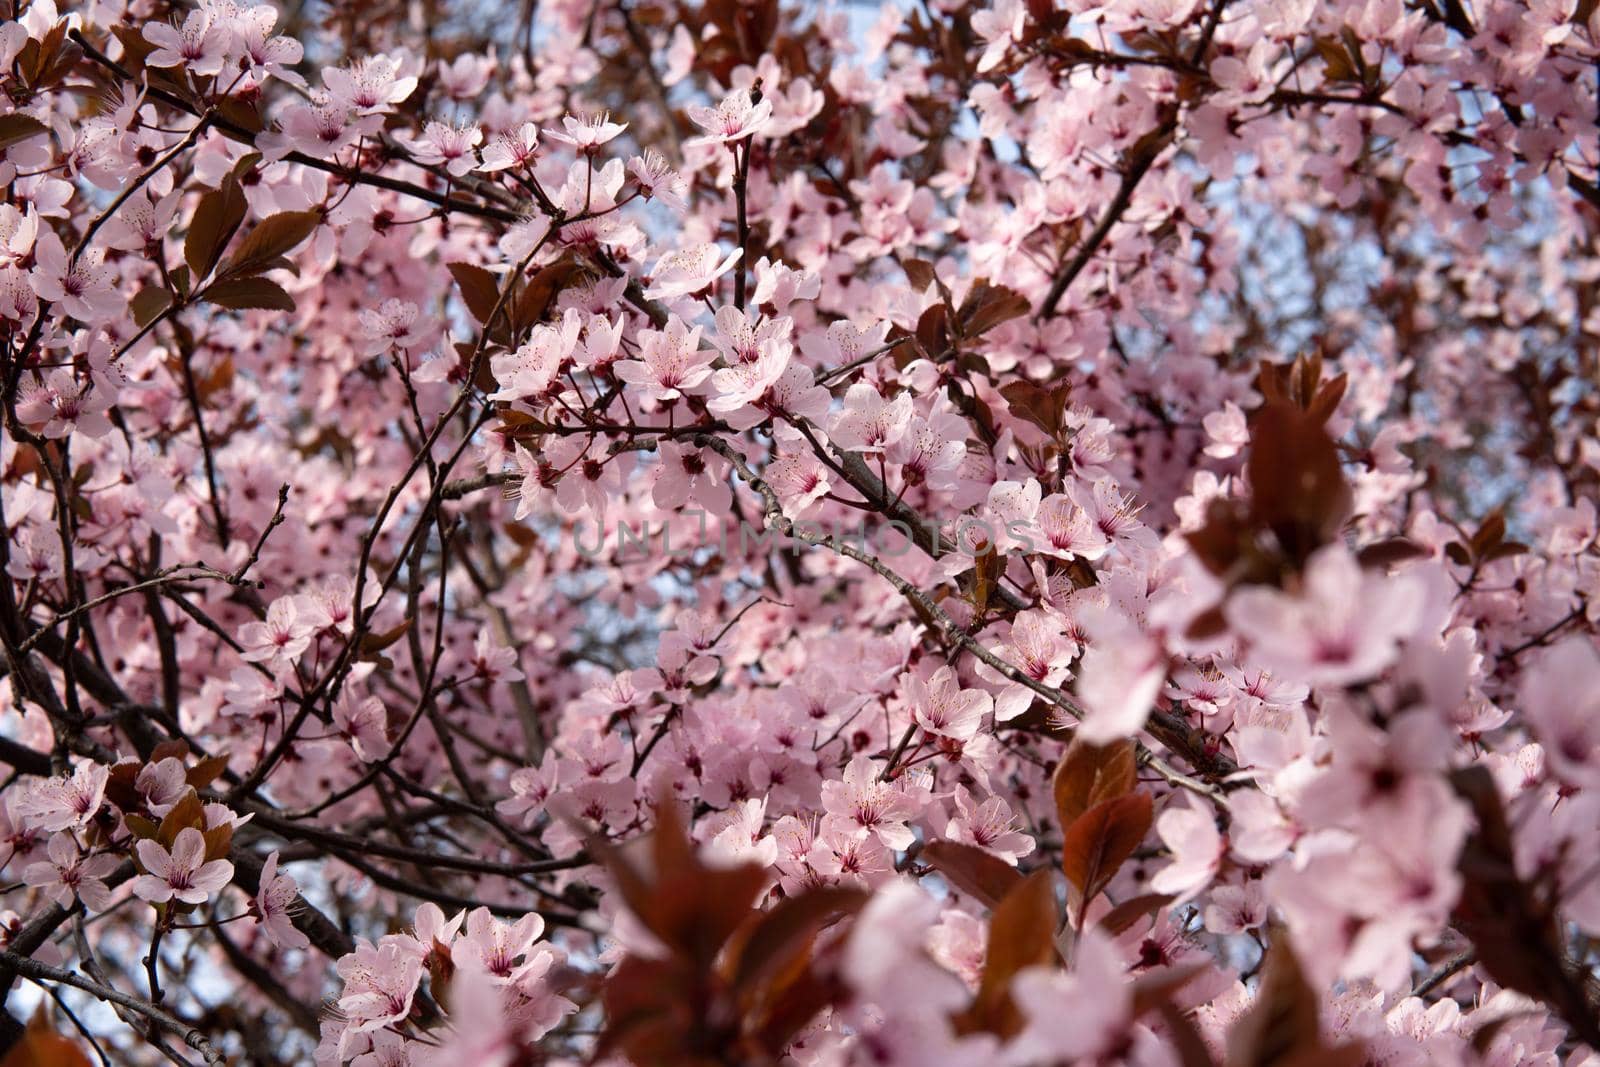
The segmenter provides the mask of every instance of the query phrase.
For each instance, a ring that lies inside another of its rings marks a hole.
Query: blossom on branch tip
[[[200,904],[229,883],[233,873],[233,864],[226,860],[206,860],[207,844],[200,831],[192,827],[185,827],[177,833],[170,850],[151,838],[137,841],[135,851],[145,872],[134,879],[132,889],[135,895],[152,903],[162,903],[173,900],[190,904]]]
[[[757,100],[749,89],[737,89],[730,93],[715,107],[691,106],[687,110],[690,119],[706,133],[685,142],[685,148],[740,141],[755,135],[765,127],[772,117],[772,102],[764,98]]]

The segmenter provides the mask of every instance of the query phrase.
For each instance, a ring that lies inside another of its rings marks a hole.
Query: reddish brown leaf
[[[499,300],[499,282],[496,276],[484,268],[469,263],[451,263],[446,266],[460,289],[463,301],[474,318],[480,325],[486,323]]]
[[[1368,544],[1358,551],[1357,558],[1362,567],[1381,569],[1395,564],[1428,557],[1431,551],[1423,545],[1403,537],[1392,537]]]
[[[1105,887],[1142,841],[1150,828],[1152,820],[1152,802],[1149,793],[1135,792],[1097,803],[1076,820],[1064,831],[1063,852],[1063,868],[1070,882],[1078,890],[1083,907]]]
[[[412,620],[408,618],[386,631],[370,632],[363,635],[359,647],[362,658],[374,656],[395,643],[408,632],[412,624]]]
[[[511,327],[518,332],[525,330],[542,319],[560,292],[580,274],[579,264],[569,258],[564,258],[539,270],[532,278],[522,285],[510,310]],[[488,308],[494,308],[492,301]]]
[[[1059,436],[1063,425],[1063,419],[1070,394],[1070,384],[1064,383],[1050,388],[1046,388],[1027,381],[1015,381],[999,389],[1012,413],[1034,425],[1051,437]]]
[[[857,912],[868,901],[868,894],[858,890],[842,888],[820,888],[784,900],[767,912],[762,913],[743,938],[738,951],[729,955],[735,963],[732,982],[734,989],[741,991],[757,988],[773,973],[804,953],[806,946],[819,930],[836,919]]]
[[[264,277],[225,278],[207,287],[201,295],[202,299],[217,306],[233,310],[254,309],[292,311],[296,309],[296,302],[281,286]]]
[[[1015,291],[1003,285],[991,285],[981,280],[974,284],[962,306],[960,316],[963,334],[968,337],[978,337],[1002,323],[1027,314],[1031,309],[1031,305],[1027,299]]]
[[[1059,919],[1050,870],[1040,868],[1016,886],[993,910],[979,991],[971,1007],[955,1021],[959,1032],[987,1031],[1002,1037],[1014,1036],[1023,1022],[1008,993],[1013,978],[1023,969],[1059,961],[1054,941]]]
[[[992,909],[1023,881],[1023,876],[1013,867],[988,852],[974,846],[947,840],[937,840],[925,845],[919,858],[939,871],[957,890],[967,893]]]
[[[136,324],[140,326],[146,325],[169,306],[174,300],[173,292],[159,286],[147,285],[129,303]]]
[[[265,218],[246,234],[223,271],[224,275],[247,276],[267,269],[270,263],[291,251],[312,235],[323,218],[319,211],[280,212]]]
[[[1253,524],[1270,529],[1291,562],[1302,566],[1311,553],[1334,538],[1350,512],[1352,498],[1342,472],[1337,447],[1320,422],[1290,404],[1272,402],[1256,413],[1247,467],[1251,489],[1250,514]]]
[[[934,283],[936,276],[934,266],[925,260],[909,258],[901,258],[900,263],[914,291],[918,293],[923,293]]]
[[[227,757],[219,755],[204,758],[188,769],[186,773],[186,780],[189,785],[197,789],[206,787],[226,770],[228,765]]]
[[[916,330],[916,337],[926,357],[937,360],[949,347],[945,305],[935,304],[926,309],[919,318]]]
[[[37,118],[22,112],[13,112],[0,116],[0,152],[14,145],[49,133],[49,128]]]
[[[1280,928],[1273,931],[1254,1005],[1230,1030],[1227,1041],[1229,1067],[1337,1067],[1359,1064],[1363,1058],[1359,1044],[1331,1046],[1324,1044],[1320,1031],[1319,996],[1307,981],[1285,931]]]
[[[1130,898],[1118,904],[1101,917],[1097,925],[1104,931],[1114,936],[1121,934],[1133,926],[1138,920],[1168,906],[1175,898],[1169,894],[1149,893]]]
[[[1091,807],[1102,802],[1132,792],[1136,781],[1136,747],[1131,739],[1097,747],[1075,737],[1058,765],[1053,778],[1053,789],[1058,816],[1063,832]]]
[[[205,827],[203,805],[194,789],[190,788],[181,799],[162,819],[159,825],[158,840],[165,847],[170,849],[178,834],[184,828],[192,827],[203,831]]]
[[[230,173],[217,189],[209,191],[202,196],[186,236],[184,250],[185,260],[196,284],[208,276],[220,258],[222,252],[244,220],[247,206],[243,192],[237,180]]]
[[[0,1067],[92,1067],[93,1062],[85,1050],[72,1040],[54,1031],[42,1008],[31,1021],[20,1039],[0,1063]]]

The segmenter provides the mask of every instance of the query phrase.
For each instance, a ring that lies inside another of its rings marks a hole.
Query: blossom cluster
[[[855,1064],[1596,1063],[1593,972],[1600,963],[1600,314],[1590,293],[1600,272],[1600,10],[1573,0],[1007,0],[896,5],[661,0],[341,5],[11,0],[0,28],[0,661],[10,697],[0,724],[0,989],[0,1051],[45,1043],[124,1063],[509,1064]]]

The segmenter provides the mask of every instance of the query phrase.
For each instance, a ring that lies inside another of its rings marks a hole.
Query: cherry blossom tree
[[[1600,91],[1600,9],[1585,0],[948,0],[864,5],[848,0],[395,0],[319,5],[238,0],[0,0],[0,665],[9,699],[0,715],[0,1061],[11,1064],[520,1065],[1592,1064],[1600,1060]]]

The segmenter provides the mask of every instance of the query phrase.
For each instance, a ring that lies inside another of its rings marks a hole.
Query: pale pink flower
[[[347,686],[333,706],[332,728],[348,743],[359,759],[368,763],[383,759],[391,749],[388,734],[388,713],[381,700],[374,695],[358,701]]]
[[[924,486],[935,491],[951,491],[959,486],[959,471],[967,450],[966,437],[967,425],[964,419],[951,412],[935,412],[927,417],[913,416],[905,435],[888,448],[887,455],[891,461],[900,465],[900,477],[907,486]]]
[[[751,90],[739,89],[732,92],[714,107],[692,106],[687,109],[688,116],[706,133],[684,142],[685,148],[744,140],[760,132],[772,118],[772,105],[770,100],[753,101]]]
[[[982,514],[988,523],[981,522],[974,529],[993,537],[988,546],[1002,552],[1017,548],[1025,552],[1033,551],[1038,540],[1037,518],[1041,503],[1042,489],[1037,479],[1029,478],[1021,482],[1008,480],[998,481],[990,487]],[[963,548],[976,549],[983,546],[963,544]]]
[[[1043,553],[1065,559],[1077,558],[1092,561],[1102,558],[1110,547],[1109,541],[1087,512],[1070,496],[1063,494],[1051,494],[1042,499],[1036,516],[1037,532],[1035,548]]]
[[[1169,806],[1156,820],[1155,829],[1175,859],[1172,863],[1155,874],[1150,887],[1157,892],[1174,895],[1176,904],[1186,902],[1202,892],[1216,875],[1227,851],[1227,845],[1217,828],[1213,809],[1189,793],[1183,793],[1183,806]]]
[[[1234,593],[1223,609],[1233,630],[1250,643],[1250,658],[1285,677],[1310,684],[1345,684],[1373,678],[1396,659],[1398,643],[1411,635],[1421,614],[1424,591],[1421,583],[1412,573],[1390,577],[1362,570],[1352,554],[1340,543],[1319,549],[1308,562],[1299,596],[1260,587],[1249,587]]]
[[[750,863],[769,869],[778,861],[779,843],[775,837],[763,835],[767,798],[743,800],[711,823],[711,836],[702,853],[708,863],[729,867]]]
[[[1589,788],[1600,788],[1600,654],[1591,638],[1575,635],[1560,642],[1536,660],[1536,667],[1526,675],[1519,694],[1519,704],[1544,748],[1552,770],[1560,779]]]
[[[972,32],[986,43],[986,47],[979,60],[976,69],[979,74],[985,73],[997,66],[1014,43],[1022,39],[1027,11],[1023,0],[996,0],[993,7],[975,12],[971,19]]]
[[[1242,933],[1262,927],[1268,919],[1268,905],[1260,880],[1251,880],[1239,885],[1217,885],[1209,895],[1211,903],[1203,910],[1206,929],[1210,932],[1222,935]]]
[[[1058,617],[1046,610],[1020,612],[1011,625],[1007,643],[994,650],[1000,657],[1013,665],[1032,681],[1057,688],[1068,675],[1070,665],[1077,653],[1077,646],[1067,638]],[[1032,704],[1037,694],[1027,686],[1013,681],[981,662],[977,667],[978,677],[1002,687],[995,697],[995,717],[997,722],[1004,722],[1024,713]]]
[[[491,370],[500,387],[490,399],[509,401],[520,399],[541,400],[559,391],[561,371],[568,360],[572,358],[582,326],[581,316],[571,311],[558,326],[542,324],[535,326],[526,342],[512,352],[498,352],[490,358]]]
[[[309,937],[293,926],[292,914],[299,896],[297,884],[291,876],[279,872],[279,851],[273,850],[263,864],[258,891],[252,901],[252,906],[263,934],[268,940],[282,948],[299,949],[309,948]]]
[[[336,1005],[348,1022],[344,1037],[353,1038],[359,1034],[381,1029],[406,1018],[424,972],[422,957],[390,939],[385,939],[381,944],[359,943],[355,952],[340,959],[336,969],[346,984]]]
[[[652,499],[658,507],[668,510],[681,508],[692,500],[709,515],[725,514],[731,502],[730,465],[727,460],[712,450],[699,448],[693,445],[663,441],[657,447],[658,463],[652,489]]]
[[[475,637],[471,662],[475,678],[488,683],[521,681],[525,676],[518,666],[519,659],[516,650],[500,644],[494,640],[488,627],[481,627]]]
[[[614,370],[619,380],[644,389],[658,402],[674,401],[695,389],[710,376],[715,351],[700,349],[699,344],[702,327],[690,328],[674,315],[662,331],[651,330],[640,332],[640,359],[617,361]]]
[[[1026,968],[1013,982],[1011,996],[1027,1022],[1009,1048],[1017,1063],[1097,1061],[1114,1057],[1133,1024],[1133,985],[1128,981],[1126,966],[1113,942],[1095,926],[1087,926],[1073,944],[1071,970],[1040,967]]]
[[[546,967],[550,962],[548,957],[536,957],[531,951],[534,943],[543,933],[545,921],[536,913],[529,913],[510,923],[495,919],[487,908],[476,908],[466,915],[466,933],[452,945],[452,956],[459,954],[461,961],[477,965],[501,985],[516,983],[541,960]]]
[[[889,401],[871,384],[858,382],[847,391],[842,410],[829,427],[829,438],[841,449],[869,454],[880,453],[900,440],[908,428],[912,413],[911,395],[903,391]]]
[[[546,135],[552,139],[570,145],[582,154],[593,155],[599,147],[621,134],[627,127],[626,123],[612,123],[608,114],[600,113],[587,116],[564,116],[562,130],[545,130]]]
[[[1229,458],[1241,452],[1249,443],[1248,427],[1242,410],[1232,401],[1227,401],[1221,411],[1209,413],[1201,421],[1208,436],[1208,442],[1204,450],[1207,455],[1223,459]]]
[[[189,789],[183,762],[175,757],[168,757],[142,767],[135,779],[134,788],[152,814],[158,818],[163,817],[184,798]]]
[[[131,883],[134,894],[152,903],[161,903],[175,899],[183,903],[200,904],[229,883],[233,873],[233,864],[226,860],[206,861],[206,842],[200,831],[192,827],[185,827],[178,832],[170,851],[155,840],[141,838],[136,845],[136,853],[145,872]]]
[[[924,729],[957,742],[965,742],[976,736],[984,716],[992,712],[994,705],[993,697],[982,689],[963,689],[953,668],[945,665],[933,673],[932,677],[925,681],[916,673],[908,674],[906,682],[906,695],[914,721]]]
[[[409,138],[401,135],[396,138],[408,147],[417,163],[428,166],[443,166],[452,176],[461,177],[472,171],[477,164],[475,149],[483,141],[482,129],[474,124],[459,125],[435,120],[427,122],[420,138]]]
[[[71,316],[89,324],[98,323],[123,311],[126,306],[125,299],[114,288],[115,274],[104,265],[104,250],[96,247],[87,250],[75,260],[71,258],[61,241],[53,232],[45,232],[35,244],[36,263],[31,276],[33,288],[41,299],[58,304]]]
[[[955,792],[955,801],[958,814],[946,825],[945,834],[947,838],[976,846],[990,852],[1014,867],[1019,858],[1031,854],[1035,848],[1035,840],[1023,831],[1011,808],[1002,797],[993,794],[978,804],[965,787],[958,786]]]
[[[496,811],[502,818],[519,821],[526,826],[531,826],[559,785],[561,761],[553,750],[548,752],[538,768],[520,768],[512,773],[508,782],[512,795],[496,804]]]
[[[1085,612],[1084,622],[1092,639],[1079,664],[1076,691],[1088,714],[1078,728],[1084,740],[1099,744],[1134,736],[1144,725],[1165,680],[1167,657],[1159,642],[1139,628],[1135,622],[1113,607]]]
[[[531,165],[537,156],[539,141],[539,131],[536,124],[529,122],[495,136],[482,150],[482,161],[477,169],[483,172],[492,173],[510,169],[524,169]]]
[[[18,417],[29,424],[43,424],[39,431],[42,436],[56,440],[78,432],[91,437],[100,437],[110,432],[112,425],[106,414],[116,399],[115,395],[92,382],[82,384],[71,368],[57,367],[48,371],[42,383],[26,379],[16,406]]]
[[[109,774],[107,767],[97,763],[85,762],[77,765],[70,776],[46,779],[37,782],[25,792],[16,807],[16,814],[30,817],[37,828],[51,832],[85,828],[102,805]]]
[[[627,165],[627,172],[632,176],[644,199],[658,201],[676,214],[685,214],[688,207],[686,200],[687,182],[656,149],[646,149],[643,155],[630,159]]]
[[[439,85],[445,94],[455,100],[466,101],[476,97],[486,88],[490,77],[496,67],[494,57],[479,55],[469,50],[457,56],[451,61],[440,60],[437,66]]]
[[[645,294],[649,299],[668,300],[683,296],[693,296],[706,290],[741,259],[744,250],[736,248],[719,259],[720,252],[715,244],[706,243],[697,245],[665,255],[659,259],[653,268]]]
[[[218,24],[212,11],[203,7],[189,12],[180,28],[164,22],[151,22],[144,24],[142,35],[155,48],[144,61],[149,66],[161,68],[184,67],[197,75],[208,76],[220,73],[227,54],[230,41],[230,31],[223,25]]]
[[[419,323],[419,309],[415,303],[392,298],[384,301],[377,310],[362,309],[358,316],[366,342],[362,350],[364,355],[375,355],[395,349],[410,349],[426,343],[428,322],[425,318]]]
[[[764,473],[766,480],[776,493],[785,512],[791,518],[802,518],[831,490],[830,471],[814,454],[808,451],[782,453],[768,465]]]
[[[313,632],[307,621],[301,618],[296,598],[284,595],[271,603],[264,621],[246,623],[239,629],[239,640],[246,650],[241,654],[246,661],[260,662],[267,661],[290,663],[299,657],[309,646]]]
[[[121,864],[117,857],[109,854],[84,855],[71,834],[63,832],[53,835],[47,846],[48,860],[29,864],[23,872],[23,880],[27,885],[41,890],[44,895],[62,907],[71,907],[74,897],[82,901],[87,911],[103,911],[110,905],[112,893],[103,880]]]
[[[381,54],[355,59],[348,68],[322,68],[323,86],[340,105],[364,115],[388,112],[411,95],[419,82],[415,75],[402,73],[402,61]]]
[[[827,816],[856,836],[875,835],[888,849],[905,849],[915,838],[905,820],[917,812],[918,806],[897,782],[880,782],[878,765],[865,754],[856,754],[847,765],[840,779],[824,781],[822,785],[822,804]]]

